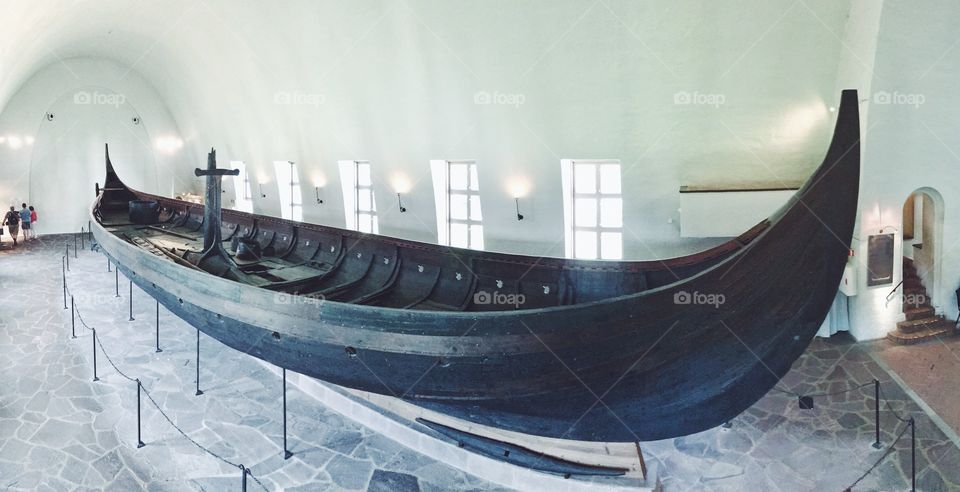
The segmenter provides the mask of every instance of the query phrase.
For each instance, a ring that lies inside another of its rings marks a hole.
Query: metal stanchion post
[[[199,380],[200,350],[200,331],[201,330],[197,329],[196,348],[196,391],[195,396],[203,395],[203,393],[200,389]]]
[[[80,239],[80,243],[81,249],[85,249],[85,239],[86,233],[83,227],[81,227]]]
[[[134,317],[133,316],[133,295],[132,287],[133,289],[132,280],[130,280],[129,283],[129,320],[127,321],[135,321]]]
[[[872,444],[875,449],[880,449],[882,445],[880,441],[880,384],[878,380],[874,378],[875,394],[875,443]]]
[[[66,270],[70,272],[69,261],[69,244],[67,244],[65,248],[65,260]]]
[[[915,424],[915,420],[912,416],[910,419],[911,435],[911,491],[916,492],[916,445]]]
[[[70,298],[71,314],[71,325],[72,337],[70,338],[76,339],[75,330],[75,318],[76,320],[75,311],[75,307],[74,298],[71,294]]]
[[[66,275],[65,277],[66,269],[65,264],[66,256],[62,260],[62,285],[63,295],[64,309],[68,309],[67,308],[66,300],[67,294]]]
[[[73,234],[74,242],[74,258],[77,258],[77,248],[78,238],[76,233]]]
[[[110,272],[111,270],[111,262],[108,256],[107,259],[107,264],[108,270],[106,271]]]
[[[282,399],[283,403],[283,437],[284,459],[288,459],[293,456],[293,453],[288,450],[287,441],[287,409],[286,386],[286,369],[282,367],[283,391],[283,395]]]
[[[97,356],[96,347],[97,339],[96,332],[95,328],[92,328],[92,337],[93,359],[93,372],[94,374],[93,381],[99,381],[97,374]]]
[[[136,379],[137,387],[137,437],[138,442],[137,447],[141,448],[145,446],[141,436],[141,399],[140,395],[141,391],[141,384],[139,379]]]
[[[156,301],[156,353],[163,352],[159,345],[159,325],[160,327],[159,320],[159,301]]]
[[[247,477],[248,469],[245,468],[243,464],[240,464],[239,466],[241,470],[242,474],[242,492],[246,492],[247,490]]]
[[[115,297],[119,298],[119,269],[115,267]]]

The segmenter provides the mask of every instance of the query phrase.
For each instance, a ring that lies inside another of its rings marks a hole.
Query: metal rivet
[[[285,241],[287,240],[287,236],[283,236],[283,239],[281,240]]]
[[[335,247],[333,246],[331,246],[330,249],[331,252],[334,252],[335,251]]]
[[[359,260],[362,256],[362,253],[358,252],[357,254],[356,252],[356,256]]]
[[[390,258],[383,258],[383,263],[386,265],[388,265],[390,260],[388,259]]]
[[[456,280],[462,280],[462,278],[463,278],[461,273],[457,272],[456,275]]]
[[[496,280],[497,289],[498,288],[503,288],[503,281],[501,280]]]
[[[423,273],[424,271],[424,266],[422,265],[418,265],[418,272]]]
[[[308,248],[310,246],[310,242],[308,239],[305,244]]]
[[[550,287],[545,285],[543,287],[543,293],[545,294],[549,294],[550,292]]]

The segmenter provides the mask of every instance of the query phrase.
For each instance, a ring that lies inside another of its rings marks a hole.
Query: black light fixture
[[[315,186],[316,199],[316,203],[319,204],[323,204],[323,201],[320,196],[320,188],[319,186]]]
[[[401,199],[401,194],[399,193],[397,193],[399,209],[402,214],[408,210],[403,206]]]
[[[519,197],[515,197],[517,216],[517,220],[520,221],[524,220],[524,215],[521,214],[519,208]]]

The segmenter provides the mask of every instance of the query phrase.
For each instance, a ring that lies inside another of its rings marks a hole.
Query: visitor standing
[[[31,232],[31,228],[30,213],[27,207],[26,203],[22,203],[20,213],[19,211],[20,216],[21,228],[23,232],[23,238],[25,242],[29,239],[29,235]]]
[[[19,228],[20,214],[15,211],[15,207],[11,205],[4,218],[3,225],[7,226],[9,233],[13,240],[15,247],[17,244],[17,236],[19,232]]]
[[[37,227],[37,213],[33,206],[29,206],[31,227],[31,238],[35,240],[38,236]]]

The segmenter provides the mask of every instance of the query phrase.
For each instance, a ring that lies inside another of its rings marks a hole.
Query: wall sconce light
[[[397,193],[399,209],[402,214],[408,210],[403,206],[401,199],[401,194],[399,193]]]
[[[519,198],[515,197],[516,208],[517,214],[517,220],[520,221],[524,220],[524,215],[521,214],[519,208]]]
[[[266,194],[263,192],[263,188],[262,183],[258,183],[259,190],[261,197],[262,198],[266,198]]]
[[[323,201],[320,196],[320,188],[319,186],[315,186],[316,199],[316,203],[319,204],[323,204]]]

